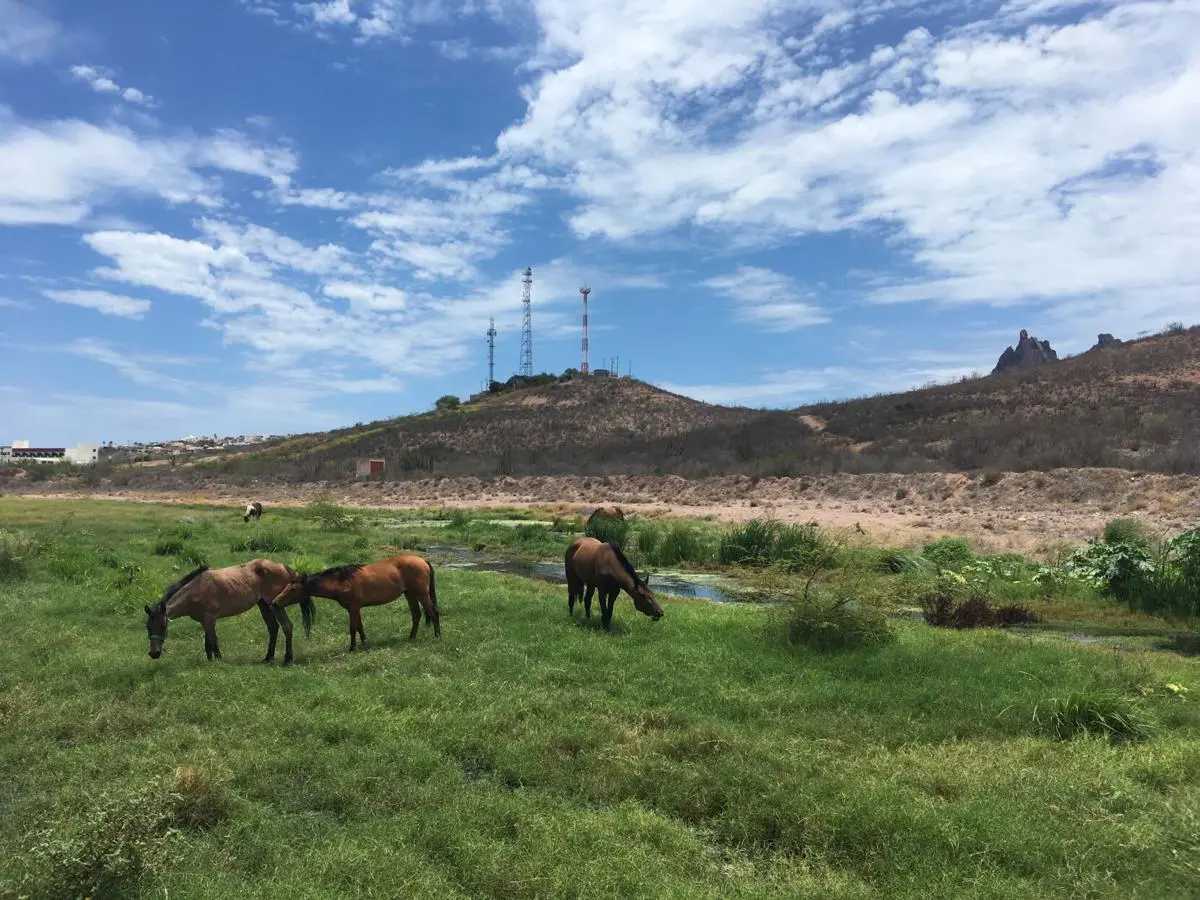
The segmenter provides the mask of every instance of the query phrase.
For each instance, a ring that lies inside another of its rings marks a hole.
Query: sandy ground
[[[1136,515],[1156,530],[1173,532],[1200,525],[1200,478],[1097,469],[1007,474],[993,480],[956,474],[885,475],[840,475],[798,478],[758,479],[743,476],[690,480],[669,476],[542,477],[296,485],[257,484],[246,488],[212,482],[192,489],[135,490],[104,486],[91,490],[10,481],[0,485],[1,492],[29,497],[90,498],[141,502],[218,504],[238,509],[249,500],[260,500],[266,508],[303,505],[322,493],[343,504],[376,509],[519,507],[534,508],[561,515],[586,514],[597,506],[615,504],[642,516],[702,517],[731,522],[766,516],[789,522],[814,522],[831,529],[862,529],[871,542],[916,546],[942,534],[967,537],[978,549],[996,552],[1011,550],[1047,555],[1064,542],[1078,542],[1098,534],[1107,520],[1119,515]]]

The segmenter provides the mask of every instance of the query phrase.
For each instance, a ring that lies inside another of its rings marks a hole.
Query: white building
[[[72,448],[31,447],[29,441],[14,441],[10,447],[0,446],[0,464],[27,462],[69,462],[76,465],[85,465],[98,463],[99,444],[81,444]]]

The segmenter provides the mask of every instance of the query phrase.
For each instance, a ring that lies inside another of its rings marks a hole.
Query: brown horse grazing
[[[388,604],[403,594],[409,602],[413,625],[408,639],[414,640],[418,633],[423,608],[426,622],[433,625],[435,638],[440,640],[440,617],[437,604],[434,569],[428,561],[416,555],[401,554],[389,559],[368,564],[352,564],[335,567],[313,574],[296,574],[270,602],[271,606],[281,610],[292,603],[311,603],[311,597],[318,596],[335,600],[349,613],[350,651],[355,651],[357,635],[365,647],[366,639],[361,617],[361,608]]]
[[[631,596],[636,609],[657,621],[663,617],[663,609],[654,596],[644,578],[639,577],[632,566],[614,542],[605,543],[590,537],[580,537],[569,546],[565,555],[565,567],[568,590],[568,611],[572,616],[574,605],[586,585],[586,594],[582,597],[586,616],[590,618],[591,603],[593,591],[598,588],[604,629],[610,628],[615,600],[622,589]]]
[[[243,522],[249,522],[250,518],[260,519],[263,511],[262,503],[255,501],[247,504],[243,517]]]
[[[204,630],[204,646],[208,660],[222,657],[215,629],[216,619],[238,615],[257,604],[268,630],[269,641],[264,663],[273,661],[278,631],[282,624],[286,642],[284,664],[292,662],[292,624],[284,609],[272,609],[266,601],[276,596],[296,573],[285,565],[266,559],[256,559],[241,565],[215,569],[200,565],[166,589],[161,600],[153,606],[145,606],[150,658],[160,658],[170,619],[187,616],[201,623]],[[310,634],[316,607],[309,601],[300,607],[306,632]]]
[[[626,518],[623,512],[618,506],[606,506],[595,509],[589,516],[587,520],[587,525],[592,525],[596,520],[605,519],[622,521]]]

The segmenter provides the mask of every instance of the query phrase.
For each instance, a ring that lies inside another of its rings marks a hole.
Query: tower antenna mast
[[[523,274],[523,292],[522,296],[523,312],[523,320],[521,341],[519,374],[530,378],[533,374],[532,355],[531,295],[532,273],[531,268],[527,267]]]
[[[488,382],[486,386],[486,390],[490,391],[492,385],[495,381],[494,374],[494,361],[495,339],[497,332],[494,326],[494,318],[490,318],[490,327],[486,333],[488,340]]]
[[[585,284],[580,290],[582,296],[583,304],[582,335],[582,360],[580,370],[582,375],[589,375],[588,356],[589,347],[588,336],[588,300],[591,289]]]

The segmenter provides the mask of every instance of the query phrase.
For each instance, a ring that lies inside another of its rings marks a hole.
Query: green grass
[[[187,545],[218,566],[245,560],[231,545],[264,526],[244,525],[236,509],[0,499],[0,522],[42,547],[17,578],[0,582],[5,641],[0,689],[0,896],[14,895],[23,876],[30,896],[107,878],[111,895],[138,898],[393,896],[440,897],[1182,897],[1194,890],[1200,861],[1200,662],[1165,653],[1100,652],[992,632],[950,632],[900,620],[889,644],[829,655],[790,645],[782,611],[667,600],[664,620],[652,624],[621,597],[611,635],[567,617],[565,589],[513,577],[441,569],[437,574],[444,640],[435,644],[426,628],[411,646],[404,602],[363,613],[370,649],[350,655],[345,612],[324,599],[311,640],[297,628],[295,666],[262,665],[265,630],[256,612],[218,623],[224,660],[206,663],[198,624],[177,620],[160,661],[149,661],[141,605],[187,568],[184,560],[151,552],[174,525],[188,525]],[[298,510],[268,523],[296,547],[273,558],[307,567],[378,557],[393,528],[331,533]],[[1090,725],[1096,714],[1148,728],[1139,740],[1113,742]]]

